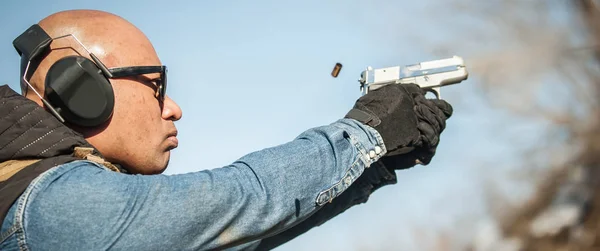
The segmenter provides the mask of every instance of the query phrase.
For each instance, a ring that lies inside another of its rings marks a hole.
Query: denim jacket
[[[342,119],[329,125],[309,129],[287,143],[247,154],[229,165],[213,169],[174,175],[134,175],[115,172],[91,161],[76,161],[54,167],[36,178],[12,206],[1,227],[0,236],[0,250],[178,250],[269,249],[281,244],[337,215],[353,205],[365,202],[370,193],[380,186],[395,183],[395,176],[378,163],[373,165],[386,151],[381,136],[372,128],[351,119]]]

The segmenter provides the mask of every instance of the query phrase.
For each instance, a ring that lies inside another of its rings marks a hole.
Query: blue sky
[[[139,27],[153,43],[163,63],[169,66],[169,94],[183,108],[183,119],[178,123],[180,146],[173,153],[167,174],[189,172],[223,166],[250,152],[287,142],[308,128],[330,123],[345,115],[360,95],[357,80],[361,71],[368,66],[381,67],[411,64],[459,54],[469,49],[463,46],[441,54],[429,45],[443,42],[448,33],[443,20],[436,18],[441,1],[404,1],[400,4],[389,1],[227,1],[24,1],[4,0],[0,9],[0,69],[0,84],[8,84],[18,91],[18,58],[11,41],[28,27],[51,13],[68,9],[100,9],[120,15]],[[330,250],[356,250],[386,248],[410,250],[440,231],[462,229],[457,240],[476,231],[477,220],[486,215],[482,191],[491,176],[500,180],[512,166],[509,158],[516,150],[501,142],[508,141],[496,131],[500,119],[485,105],[476,88],[477,72],[472,72],[468,81],[442,89],[442,96],[454,105],[455,113],[442,137],[437,156],[429,166],[398,172],[398,184],[381,189],[365,204],[358,206],[320,227],[283,246],[278,250],[310,250],[318,247]],[[344,65],[339,78],[332,78],[329,74],[336,61]],[[498,165],[499,155],[504,162]]]

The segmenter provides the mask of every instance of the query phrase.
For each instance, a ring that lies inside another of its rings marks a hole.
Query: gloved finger
[[[422,165],[426,165],[430,164],[431,161],[435,155],[436,149],[435,147],[431,148],[428,148],[415,150],[414,155],[418,157],[415,157],[420,161]]]
[[[414,167],[417,163],[417,161],[418,157],[411,153],[407,153],[409,154],[396,155],[392,156],[386,156],[380,159],[381,163],[383,163],[383,165],[389,169],[396,170],[401,170],[410,168]]]
[[[421,134],[421,143],[424,148],[431,147],[437,146],[439,142],[439,133],[437,133],[433,127],[429,123],[425,122],[419,122],[417,126],[417,127]]]
[[[443,111],[434,104],[431,100],[427,99],[418,99],[417,103],[421,111],[421,114],[426,117],[429,122],[435,127],[437,133],[441,133],[446,127],[446,116]]]
[[[424,121],[430,124],[434,129],[437,133],[441,133],[445,127],[445,117],[442,111],[438,108],[431,102],[424,98],[419,97],[415,98],[416,105],[415,110],[419,121]]]
[[[444,100],[436,99],[431,99],[428,101],[431,101],[433,103],[443,112],[447,119],[451,117],[453,113],[453,106]]]
[[[387,155],[380,159],[381,163],[388,168],[392,169],[397,170],[405,169],[413,167],[418,164],[424,165],[428,165],[432,160],[435,155],[436,151],[436,147],[428,147],[424,148],[420,146],[419,148],[415,148],[409,152],[403,154],[391,155]]]
[[[393,156],[404,155],[411,152],[417,147],[416,145],[422,146],[420,145],[423,145],[419,142],[418,144],[415,144],[415,146],[405,147],[400,147],[388,150],[388,154],[387,152],[386,156]]]
[[[413,158],[416,162],[418,160],[417,164],[427,165],[429,164],[435,155],[437,147],[429,147],[427,148],[418,148],[410,153],[412,160]]]

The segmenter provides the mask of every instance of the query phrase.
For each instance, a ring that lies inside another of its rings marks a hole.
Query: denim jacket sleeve
[[[258,241],[253,245],[259,250],[270,250],[279,246],[305,233],[313,228],[321,225],[350,208],[359,204],[366,203],[371,194],[381,187],[397,183],[395,172],[387,168],[381,162],[376,162],[369,168],[345,191],[332,202],[325,205],[307,219],[295,226],[277,235]]]
[[[33,182],[19,201],[24,203],[22,222],[25,241],[29,246],[42,247],[46,249],[77,250],[115,249],[122,250],[192,250],[223,249],[271,237],[291,228],[311,216],[325,205],[333,201],[351,186],[367,168],[385,154],[386,150],[381,137],[375,130],[352,119],[342,119],[329,125],[307,130],[290,142],[251,153],[224,167],[177,175],[128,175],[108,171],[88,162],[80,161],[51,169]]]
[[[370,168],[365,169],[364,173],[345,191],[331,202],[325,205],[308,218],[291,228],[274,236],[251,243],[244,244],[234,248],[237,250],[270,250],[290,241],[310,230],[321,225],[354,206],[367,202],[371,194],[380,188],[384,186],[398,183],[394,169],[386,167],[379,161],[372,164]]]

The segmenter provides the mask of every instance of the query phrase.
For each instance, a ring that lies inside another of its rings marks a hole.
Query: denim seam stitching
[[[365,166],[365,167],[369,167],[374,161],[371,161],[368,155],[368,153],[366,147],[353,137],[351,135],[350,139],[355,142],[354,143],[355,147],[358,148],[360,153],[358,157],[362,161]]]
[[[318,194],[316,202],[318,206],[322,206],[328,202],[330,202],[337,197],[343,192],[347,190],[360,176],[364,171],[364,167],[359,163],[358,158],[344,174],[343,177],[327,189]],[[326,200],[321,199],[327,194],[328,195]]]
[[[315,201],[318,206],[322,206],[331,201],[338,196],[357,180],[364,171],[364,169],[369,167],[373,163],[383,156],[386,152],[385,145],[383,145],[381,135],[375,130],[368,127],[367,131],[373,133],[377,142],[383,150],[372,159],[370,158],[366,148],[356,137],[348,133],[348,139],[357,151],[357,155],[354,161],[346,171],[343,176],[332,185],[318,194]],[[363,166],[359,166],[359,161],[362,162]],[[344,182],[349,178],[350,182]],[[327,199],[323,199],[323,195],[327,197]],[[351,175],[351,173],[355,173],[357,175]],[[343,127],[342,129],[347,133],[347,132]]]
[[[343,126],[335,125],[337,127],[341,129],[348,134],[348,137],[352,145],[354,145],[358,150],[360,154],[360,158],[364,163],[366,168],[370,167],[371,164],[375,162],[380,158],[384,156],[387,152],[385,145],[381,136],[378,131],[371,127],[365,125],[365,128],[362,128],[362,130],[365,130],[369,138],[374,136],[376,142],[373,147],[379,146],[381,148],[381,152],[372,159],[369,157],[369,153],[364,145],[353,135],[347,132],[349,130]]]
[[[17,225],[13,223],[13,225],[6,231],[0,235],[0,243],[4,242],[6,240],[17,231],[18,227]]]
[[[385,148],[386,147],[382,147],[382,151],[373,158],[370,158],[366,148],[363,144],[358,141],[354,136],[350,135],[350,140],[360,153],[358,157],[362,161],[366,168],[370,167],[371,164],[375,162],[380,158],[386,153]]]
[[[373,128],[370,128],[373,134],[375,134],[376,142],[377,140],[377,145],[381,147],[382,149],[381,155],[383,155],[387,153],[387,150],[383,141],[383,139],[379,132]]]
[[[387,152],[387,148],[386,150],[385,143],[381,135],[374,127],[367,125],[353,119],[350,119],[355,121],[361,126],[360,130],[364,130],[367,134],[369,139],[371,140],[371,137],[374,137],[376,142],[375,141],[375,145],[380,147],[383,151],[377,156],[382,156],[386,154]],[[347,125],[343,123],[344,127],[336,124],[335,126],[345,131],[347,131]],[[368,134],[373,134],[371,135]]]
[[[364,171],[365,167],[369,166],[370,162],[367,154],[366,148],[356,138],[349,134],[349,140],[358,152],[353,162],[345,172],[343,176],[327,189],[319,193],[316,198],[316,205],[321,206],[331,201],[348,188],[352,184],[356,181]],[[328,199],[322,199],[326,194]],[[363,165],[359,165],[359,161],[362,162]],[[353,172],[356,175],[352,175]]]
[[[380,154],[377,155],[381,157],[387,153],[387,148],[386,148],[382,137],[378,131],[372,127],[367,125],[365,125],[365,126],[369,132],[373,134],[376,142],[376,146],[379,146],[382,150]]]

